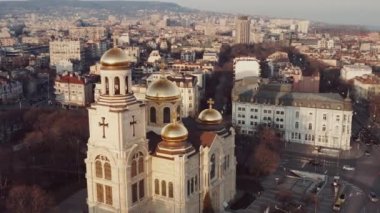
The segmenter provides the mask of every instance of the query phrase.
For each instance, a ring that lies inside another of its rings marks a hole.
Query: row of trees
[[[21,123],[20,128],[13,137],[11,146],[7,144],[3,144],[0,148],[0,158],[6,158],[0,165],[0,173],[3,180],[8,180],[6,184],[1,183],[1,192],[2,196],[7,198],[5,202],[0,203],[12,212],[27,212],[29,208],[31,212],[43,212],[46,210],[38,211],[30,206],[33,205],[39,206],[42,201],[46,204],[53,203],[40,197],[55,197],[56,193],[63,187],[74,182],[72,180],[80,180],[84,179],[84,160],[86,152],[86,144],[89,136],[88,125],[88,118],[86,110],[73,111],[35,108],[23,111],[19,110],[12,116],[17,116]],[[13,118],[8,116],[3,122],[7,122]],[[54,192],[47,196],[45,190]],[[13,149],[15,146],[16,141],[18,149]],[[17,208],[25,210],[23,211],[18,211]]]

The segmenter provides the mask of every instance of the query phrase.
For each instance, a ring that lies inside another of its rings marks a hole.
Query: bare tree
[[[209,194],[209,192],[207,192],[204,198],[203,203],[203,211],[201,212],[206,213],[213,213],[215,212],[213,208],[211,198]]]
[[[249,172],[255,176],[265,176],[271,174],[277,170],[279,163],[280,157],[278,153],[271,149],[265,144],[261,142],[256,148],[254,153],[252,154],[248,163],[249,168]]]
[[[30,186],[23,185],[17,186],[12,187],[6,200],[6,207],[8,211],[15,213],[44,213],[49,211],[53,204],[52,197],[43,190],[37,186]]]

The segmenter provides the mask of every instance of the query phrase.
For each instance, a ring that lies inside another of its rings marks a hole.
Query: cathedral
[[[145,101],[137,101],[132,92],[131,70],[125,52],[118,48],[111,48],[101,58],[100,67],[101,87],[99,97],[88,109],[90,136],[88,142],[88,150],[86,160],[87,202],[90,213],[118,212],[123,213],[131,212],[164,213],[186,213],[203,212],[204,203],[209,203],[215,212],[223,212],[235,195],[236,191],[236,184],[235,133],[233,128],[225,124],[221,114],[213,106],[213,100],[208,100],[209,108],[200,112],[196,119],[180,117],[181,107],[181,96],[178,87],[166,78],[162,77],[149,85],[146,92]],[[206,197],[210,202],[204,202]]]

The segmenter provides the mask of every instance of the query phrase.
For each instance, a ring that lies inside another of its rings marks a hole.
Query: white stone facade
[[[235,58],[233,62],[233,67],[235,76],[235,80],[239,80],[248,77],[259,77],[261,71],[259,61],[254,57],[237,57],[239,58]]]
[[[298,106],[297,104],[289,106],[282,104],[260,103],[248,101],[239,101],[233,101],[232,123],[239,128],[242,134],[253,134],[260,124],[278,129],[283,134],[283,138],[287,141],[318,146],[347,150],[350,149],[350,143],[352,123],[352,109],[341,107],[330,107],[327,102],[324,109],[316,106],[310,101],[310,105],[304,105]]]
[[[80,41],[72,41],[68,40],[66,41],[52,41],[49,43],[50,61],[50,65],[53,66],[57,65],[60,61],[65,60],[79,60],[83,59],[84,53],[83,43]]]
[[[356,64],[354,65],[346,65],[341,69],[340,74],[341,79],[346,81],[354,79],[356,77],[360,77],[360,76],[372,74],[372,68],[369,66],[368,66],[361,64]]]
[[[235,133],[233,129],[225,130],[223,134],[210,131],[201,131],[201,136],[195,140],[189,137],[186,143],[190,144],[192,151],[181,154],[159,152],[151,149],[155,138],[148,136],[155,133],[147,131],[148,116],[147,111],[148,106],[141,102],[137,101],[133,95],[130,81],[131,77],[131,71],[112,68],[100,71],[101,79],[99,97],[89,108],[89,123],[90,137],[88,143],[88,151],[86,160],[87,200],[90,213],[109,212],[127,213],[127,212],[185,213],[202,212],[204,198],[207,192],[210,195],[215,212],[224,212],[223,204],[230,202],[236,193],[235,184],[236,180]],[[200,145],[199,151],[195,151],[195,143]],[[157,105],[164,104],[157,96]],[[178,106],[174,104],[174,110]],[[193,133],[189,130],[190,135]]]

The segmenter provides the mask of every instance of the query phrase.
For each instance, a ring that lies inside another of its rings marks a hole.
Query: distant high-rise
[[[237,18],[236,23],[236,43],[239,43],[246,44],[250,43],[250,23],[251,23],[250,19],[246,16],[241,16]]]

